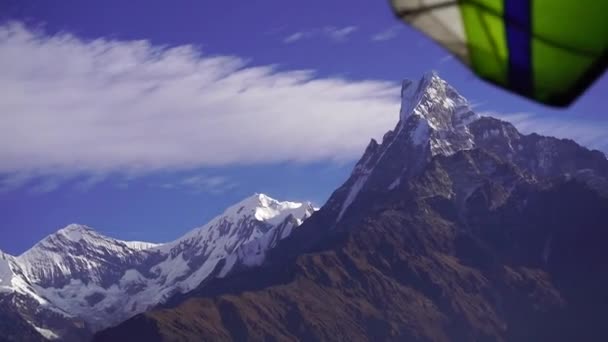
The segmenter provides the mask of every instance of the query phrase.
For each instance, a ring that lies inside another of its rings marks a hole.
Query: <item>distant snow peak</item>
[[[119,244],[123,244],[129,248],[138,251],[147,250],[161,245],[159,244],[141,241],[123,241],[107,237],[99,233],[89,226],[73,223],[57,231],[55,235],[61,236],[71,241],[76,242],[86,240],[89,242],[96,240],[109,240],[114,241]]]
[[[255,193],[255,194],[228,208],[220,217],[225,217],[231,219],[239,219],[237,218],[251,215],[255,220],[272,224],[277,224],[283,221],[287,216],[292,215],[297,218],[302,218],[308,211],[313,212],[312,204],[308,202],[303,203],[286,201],[279,201],[263,193]]]
[[[284,221],[287,216],[292,215],[296,218],[300,219],[306,215],[306,213],[312,209],[312,205],[309,203],[301,203],[285,201],[280,202],[264,195],[262,195],[265,201],[264,205],[255,209],[255,214],[254,216],[257,220],[269,223],[274,225]]]
[[[124,241],[104,236],[86,225],[71,224],[49,235],[18,257],[13,257],[0,251],[0,294],[16,294],[29,301],[35,300],[37,313],[33,315],[23,311],[23,315],[31,318],[28,322],[46,337],[61,336],[62,326],[68,322],[48,320],[48,312],[70,318],[79,317],[95,330],[118,322],[163,302],[177,292],[185,292],[193,289],[210,276],[222,260],[227,260],[221,274],[227,274],[234,265],[254,266],[264,261],[266,252],[287,236],[316,210],[309,201],[302,203],[276,200],[264,194],[257,193],[232,206],[202,227],[197,228],[173,242],[159,245],[140,241]],[[16,306],[18,312],[28,308]]]
[[[69,240],[76,242],[81,240],[85,234],[88,234],[94,232],[94,230],[87,226],[73,223],[57,231],[56,234],[64,237]]]
[[[68,245],[72,253],[74,246],[79,245],[86,246],[86,248],[107,248],[121,252],[125,252],[125,250],[141,250],[146,249],[155,245],[149,243],[136,241],[132,242],[119,240],[102,235],[94,229],[88,226],[74,223],[66,226],[49,235],[39,242],[31,249],[20,256],[21,259],[34,251],[46,250],[61,254],[56,248],[66,249],[62,254],[68,253]]]

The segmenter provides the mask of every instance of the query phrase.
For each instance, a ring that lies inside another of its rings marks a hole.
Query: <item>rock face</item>
[[[340,340],[348,341],[608,341],[608,327],[604,319],[608,282],[608,200],[605,196],[608,162],[601,152],[587,150],[572,141],[519,133],[510,123],[477,115],[452,87],[432,72],[418,82],[404,81],[400,119],[395,129],[386,134],[381,143],[372,140],[346,183],[334,192],[326,204],[287,238],[278,243],[259,266],[238,267],[157,309],[138,315],[95,336],[95,341],[128,341],[136,337],[150,341]]]
[[[28,324],[32,335],[41,338],[80,341],[89,339],[94,331],[115,324],[161,303],[178,294],[189,291],[210,278],[223,276],[233,268],[261,263],[267,252],[311,215],[314,210],[310,203],[279,202],[263,194],[256,194],[231,207],[202,227],[197,228],[175,241],[161,245],[142,242],[122,241],[103,236],[90,227],[72,224],[52,234],[18,257],[14,257],[0,252],[0,313],[13,323],[0,326],[0,339],[21,341],[11,328]]]

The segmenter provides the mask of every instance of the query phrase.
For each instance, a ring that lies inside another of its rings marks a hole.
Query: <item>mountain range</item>
[[[608,250],[604,249],[608,236],[608,161],[602,152],[582,147],[572,140],[520,133],[511,123],[477,114],[466,99],[433,71],[417,81],[403,81],[398,124],[378,141],[372,139],[348,178],[317,211],[310,203],[279,202],[259,193],[227,209],[223,214],[173,242],[159,245],[115,240],[99,234],[87,226],[71,225],[48,237],[17,258],[0,252],[0,338],[11,341],[48,339],[110,341],[588,341],[607,341],[608,330],[603,313],[608,304]]]
[[[16,257],[0,252],[0,303],[6,308],[1,311],[11,313],[37,340],[41,338],[80,341],[90,339],[93,332],[117,323],[157,305],[179,293],[190,291],[210,277],[221,276],[233,267],[241,265],[257,265],[264,260],[266,250],[273,247],[280,240],[286,237],[315,210],[310,203],[280,202],[262,194],[256,194],[231,207],[205,225],[195,229],[173,242],[162,244],[118,240],[104,236],[87,226],[72,224],[45,238],[24,253]],[[10,333],[10,325],[0,329],[0,337],[19,341],[18,335],[22,328]]]
[[[372,139],[347,181],[332,194],[326,203],[295,231],[269,251],[265,261],[259,267],[240,267],[160,306],[96,334],[95,341],[127,341],[137,337],[150,341],[604,341],[608,339],[604,310],[608,303],[608,249],[608,199],[605,192],[608,175],[608,161],[602,152],[587,149],[570,140],[521,133],[508,122],[478,115],[458,92],[435,73],[428,73],[420,80],[403,82],[400,118],[394,130],[387,132],[380,143]]]

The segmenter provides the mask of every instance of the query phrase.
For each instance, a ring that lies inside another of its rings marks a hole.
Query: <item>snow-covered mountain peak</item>
[[[141,241],[125,241],[107,237],[99,233],[89,226],[73,223],[57,231],[54,235],[56,236],[60,236],[70,241],[77,242],[82,241],[92,243],[97,243],[103,241],[111,241],[117,244],[123,244],[127,247],[137,251],[147,250],[161,245],[159,244]]]
[[[403,181],[421,171],[429,160],[436,155],[449,156],[459,151],[474,149],[475,139],[469,128],[470,124],[478,120],[479,116],[472,109],[469,102],[435,72],[431,71],[425,74],[419,81],[403,80],[401,94],[402,100],[399,121],[394,129],[385,134],[379,146],[375,140],[371,141],[363,156],[356,165],[349,179],[334,198],[330,198],[328,204],[339,208],[336,221],[339,222],[352,204],[356,202],[362,192],[386,189],[392,190],[398,188]]]
[[[450,84],[440,77],[435,71],[427,72],[418,82],[407,79],[402,82],[401,101],[400,119],[403,123],[412,115],[420,116],[427,120],[432,127],[442,126],[444,128],[455,125],[451,121],[459,121],[461,116],[469,113],[466,112],[471,111],[469,102],[454,89]],[[474,116],[469,119],[476,119],[479,117],[475,114],[470,114]]]
[[[138,254],[142,248],[134,248],[126,242],[108,237],[96,232],[92,227],[76,224],[71,224],[47,236],[31,248],[16,258],[28,279],[44,287],[61,287],[75,279],[85,282],[91,281],[105,284],[107,276],[103,271],[109,261],[116,264],[126,263],[135,260],[140,260],[145,256]]]
[[[249,214],[254,213],[256,209],[261,208],[265,208],[275,206],[278,201],[264,194],[260,193],[256,193],[252,195],[229,207],[225,212],[225,214]]]
[[[400,114],[400,121],[398,128],[400,132],[406,127],[405,132],[409,135],[412,142],[417,145],[430,144],[430,149],[433,155],[440,154],[448,155],[464,149],[471,149],[473,145],[473,140],[467,126],[480,117],[472,110],[469,102],[435,72],[431,71],[427,73],[417,82],[410,80],[403,81],[401,94],[402,98]]]
[[[193,289],[210,277],[225,275],[234,268],[254,266],[262,262],[268,250],[285,238],[316,210],[309,202],[302,203],[276,200],[264,194],[254,194],[229,208],[206,224],[169,243],[157,244],[135,241],[124,241],[105,236],[88,226],[77,224],[71,224],[52,233],[16,258],[0,251],[0,300],[9,296],[18,296],[14,309],[34,326],[49,329],[63,338],[65,326],[96,330],[111,325],[163,302],[177,293],[183,293]]]
[[[108,237],[98,232],[94,228],[84,225],[72,223],[47,236],[33,247],[22,255],[30,254],[34,251],[44,249],[49,249],[64,248],[68,251],[67,246],[80,246],[84,248],[99,248],[113,250],[128,253],[149,249],[158,246],[157,244],[139,241],[124,241]],[[126,249],[133,251],[122,251]]]
[[[59,235],[71,241],[80,241],[84,236],[92,234],[96,234],[94,230],[90,227],[83,225],[73,223],[57,231],[55,234]]]
[[[312,204],[308,202],[303,203],[286,201],[280,202],[265,195],[261,194],[260,199],[261,206],[256,207],[254,216],[258,221],[262,221],[271,224],[278,224],[285,220],[287,216],[292,215],[298,219],[309,216],[314,210]]]
[[[443,80],[439,78],[436,72],[432,71],[424,74],[422,78],[418,81],[410,79],[402,80],[401,99],[400,121],[404,121],[409,117],[424,95],[429,92],[433,93],[435,96],[437,88],[441,88]]]
[[[288,216],[292,214],[295,218],[300,218],[315,210],[310,202],[302,202],[279,201],[269,196],[259,193],[252,195],[225,210],[223,214],[215,218],[213,221],[227,219],[234,222],[244,217],[251,217],[258,221],[268,223],[273,225],[282,222]]]
[[[47,236],[35,245],[29,250],[23,253],[20,258],[27,254],[31,254],[32,252],[47,249],[59,249],[63,247],[79,245],[84,246],[93,246],[112,244],[126,246],[123,241],[104,236],[91,227],[84,225],[72,223]]]

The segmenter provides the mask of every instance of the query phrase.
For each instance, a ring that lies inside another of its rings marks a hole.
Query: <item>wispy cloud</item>
[[[42,194],[52,192],[58,189],[62,184],[69,177],[64,174],[59,174],[45,175],[41,173],[29,170],[19,172],[17,171],[8,173],[0,174],[0,193],[10,192],[18,189],[26,187],[29,194]]]
[[[387,41],[396,38],[398,35],[399,31],[401,27],[396,25],[391,27],[372,35],[371,40],[379,42],[383,41]]]
[[[320,37],[328,39],[332,41],[338,42],[342,42],[347,40],[349,36],[359,29],[355,26],[348,26],[342,27],[326,26],[326,27],[296,32],[291,34],[284,38],[283,42],[288,44],[297,42],[301,40],[308,39],[316,37]]]
[[[450,54],[447,54],[440,59],[438,63],[440,65],[442,65],[451,61],[454,60],[454,56]]]
[[[346,40],[348,36],[355,32],[358,28],[354,26],[348,26],[346,27],[341,28],[331,27],[327,27],[323,30],[329,37],[335,41],[341,41]]]
[[[291,34],[284,39],[284,43],[291,43],[307,38],[311,36],[311,34],[307,32],[297,32],[292,34]]]
[[[0,27],[0,158],[0,175],[4,175],[0,187],[5,188],[28,182],[25,175],[88,174],[103,176],[112,173],[136,175],[163,170],[185,170],[208,166],[286,162],[308,162],[322,160],[349,160],[359,155],[370,137],[378,137],[397,120],[399,87],[395,83],[382,81],[355,81],[337,77],[320,77],[310,70],[279,71],[273,66],[253,66],[237,56],[206,55],[193,46],[159,47],[144,41],[122,41],[99,39],[86,42],[69,34],[49,36],[14,23]],[[341,39],[352,33],[355,27],[332,30],[331,39]],[[94,184],[97,178],[82,185]]]
[[[175,182],[162,184],[161,187],[167,189],[171,189],[184,190],[195,193],[202,193],[221,194],[238,186],[236,185],[238,184],[223,176],[210,176],[202,174],[197,175],[189,176]]]
[[[587,147],[600,150],[605,153],[608,152],[608,121],[594,121],[577,118],[562,118],[550,117],[529,113],[521,113],[503,114],[491,112],[483,114],[497,117],[510,122],[518,128],[522,133],[530,134],[534,132],[542,135],[553,136],[559,138],[566,138],[574,140],[578,143]]]
[[[33,184],[29,187],[28,191],[33,194],[43,194],[52,192],[58,189],[65,180],[65,178],[61,176],[53,176],[40,178],[37,182]]]
[[[81,180],[77,182],[73,185],[74,189],[78,191],[84,192],[88,191],[97,185],[105,180],[106,180],[107,176],[103,174],[90,174],[92,175],[87,175]]]
[[[9,174],[5,174],[4,176],[0,177],[0,192],[6,192],[14,190],[23,186],[31,180],[32,176],[29,172],[14,172]]]

